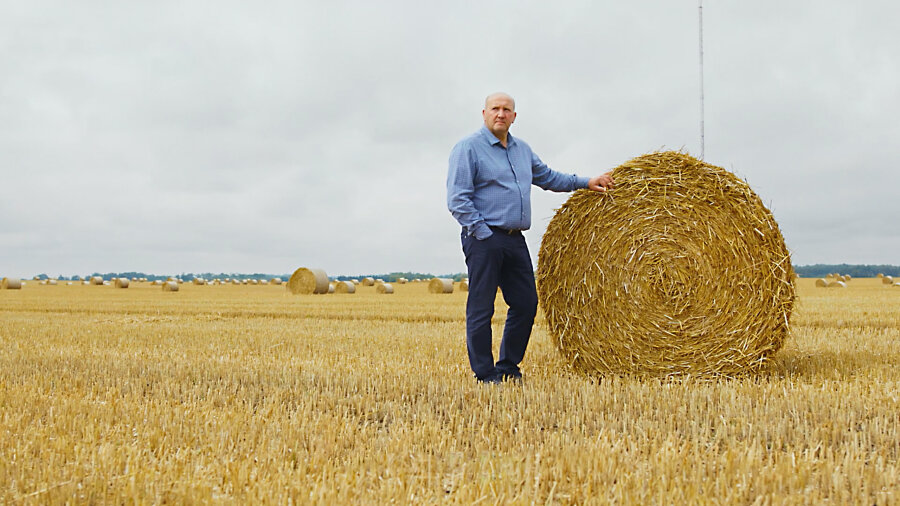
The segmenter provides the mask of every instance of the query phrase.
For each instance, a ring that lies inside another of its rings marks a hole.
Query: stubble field
[[[121,290],[106,286],[27,286],[21,290],[0,290],[0,503],[391,503],[568,504],[572,503],[699,504],[890,504],[900,502],[900,288],[884,287],[875,279],[853,279],[845,289],[814,289],[812,279],[801,279],[788,344],[761,374],[743,378],[658,380],[611,377],[593,379],[567,372],[539,315],[523,367],[524,385],[485,386],[473,382],[465,353],[464,293],[429,295],[425,283],[396,285],[394,295],[377,295],[373,287],[359,287],[357,294],[292,296],[279,286],[182,286],[181,292],[167,293],[145,283]],[[506,306],[498,298],[495,326],[495,354]]]

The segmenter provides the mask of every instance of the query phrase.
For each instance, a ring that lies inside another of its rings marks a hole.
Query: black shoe
[[[483,378],[477,378],[477,382],[484,384],[499,384],[503,382],[503,378],[502,375],[497,374],[489,376]]]

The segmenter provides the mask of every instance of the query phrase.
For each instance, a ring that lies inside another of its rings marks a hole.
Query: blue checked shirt
[[[457,143],[450,155],[447,182],[447,203],[452,216],[467,230],[468,234],[482,240],[492,235],[491,226],[507,229],[527,230],[531,224],[530,192],[532,184],[551,191],[566,192],[588,187],[588,178],[556,172],[543,163],[525,142],[508,135],[506,149],[485,125],[480,130]]]

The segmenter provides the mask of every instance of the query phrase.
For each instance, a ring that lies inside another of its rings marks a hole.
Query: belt
[[[518,229],[505,229],[500,227],[492,226],[488,226],[493,232],[497,232],[502,233],[508,235],[521,235],[522,230]]]

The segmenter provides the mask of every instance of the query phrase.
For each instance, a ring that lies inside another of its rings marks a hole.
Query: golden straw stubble
[[[616,188],[604,194],[583,190],[576,191],[554,216],[547,229],[540,248],[537,277],[540,300],[556,345],[571,366],[588,374],[619,373],[652,376],[734,374],[755,370],[784,345],[794,302],[793,268],[778,225],[750,186],[727,171],[684,154],[670,151],[649,154],[631,160],[613,170]]]

